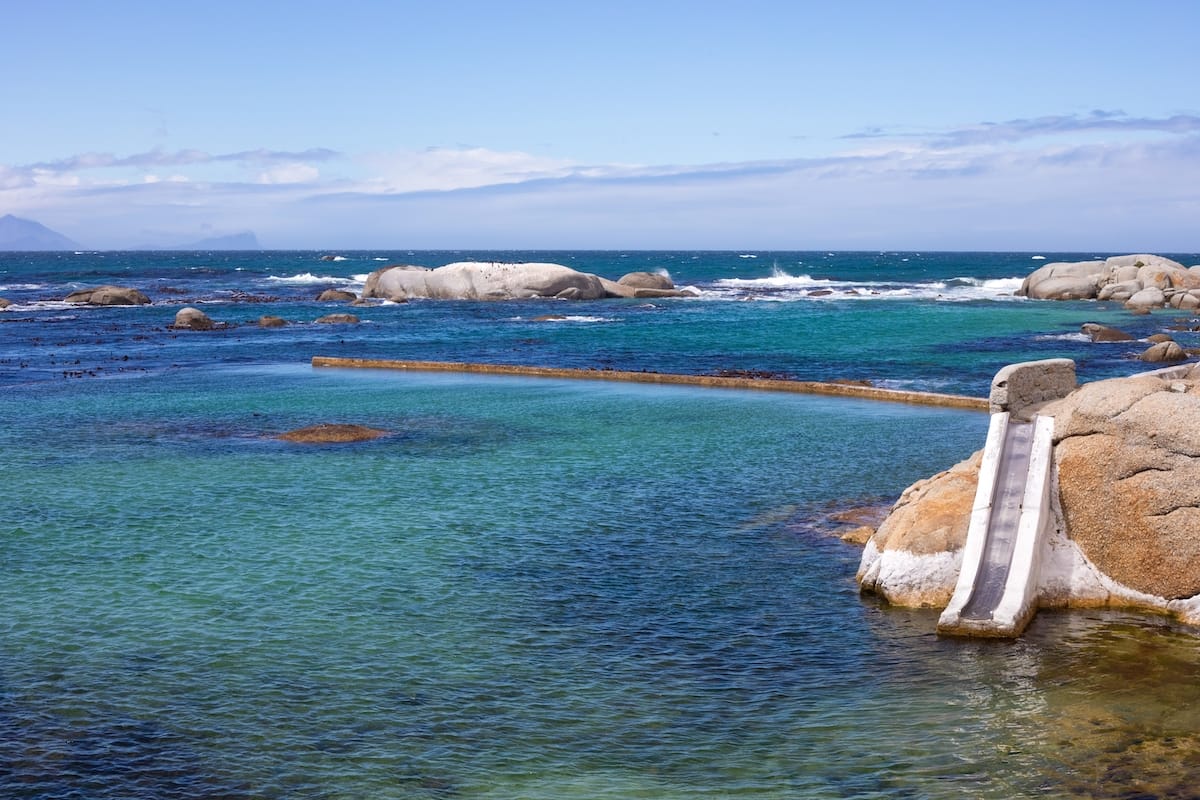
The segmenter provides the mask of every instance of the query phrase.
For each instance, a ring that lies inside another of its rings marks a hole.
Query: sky
[[[334,249],[851,249],[1200,252],[1200,4],[1192,0],[977,2],[915,0],[544,2],[381,2],[127,1],[0,0],[0,212],[36,220],[91,248],[161,246],[250,230],[268,248]]]

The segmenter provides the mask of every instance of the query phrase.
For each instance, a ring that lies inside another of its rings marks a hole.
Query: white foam
[[[345,284],[357,282],[357,278],[351,278],[331,276],[320,276],[309,273],[302,273],[294,276],[268,276],[265,280],[270,282],[288,285],[331,284]]]
[[[41,311],[50,310],[72,310],[77,311],[81,308],[80,304],[70,303],[60,300],[46,300],[26,303],[13,303],[3,310],[11,312]]]
[[[1058,341],[1081,342],[1091,342],[1091,338],[1088,335],[1081,332],[1075,332],[1073,333],[1051,334],[1046,334],[1035,336],[1035,341]]]
[[[613,322],[616,320],[610,317],[583,315],[549,315],[537,319],[538,322],[553,323],[596,323]],[[521,317],[509,318],[513,321],[532,321],[534,320]]]
[[[830,287],[837,285],[834,281],[815,279],[807,275],[793,276],[782,270],[776,268],[770,277],[745,279],[739,278],[722,279],[714,282],[714,286],[720,287],[754,289],[795,289],[821,287]]]
[[[737,257],[744,259],[756,259],[758,256],[755,254],[741,254]]]
[[[1035,255],[1030,258],[1033,260],[1046,260],[1046,257],[1042,255]]]
[[[10,284],[0,286],[0,291],[12,291],[37,290],[48,288],[46,284]]]
[[[920,299],[950,302],[962,302],[978,300],[1021,300],[1015,294],[1022,284],[1023,278],[982,279],[962,276],[949,279],[921,282],[879,281],[861,282],[816,278],[806,274],[793,275],[776,268],[768,278],[732,278],[715,281],[707,290],[700,293],[702,298],[713,300],[754,300],[784,302],[807,300],[816,301],[902,299]]]

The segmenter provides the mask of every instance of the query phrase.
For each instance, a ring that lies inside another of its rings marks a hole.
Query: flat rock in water
[[[275,438],[291,442],[306,443],[345,443],[367,441],[390,435],[389,431],[352,424],[338,424],[324,423],[290,431],[279,435]]]
[[[104,286],[82,289],[71,292],[63,301],[70,303],[92,305],[143,305],[151,302],[145,294],[135,288],[106,285]]]
[[[358,324],[360,321],[359,317],[353,314],[330,314],[321,317],[315,320],[316,323],[325,324]]]

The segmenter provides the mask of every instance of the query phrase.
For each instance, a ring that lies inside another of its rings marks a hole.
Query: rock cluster
[[[1188,267],[1169,259],[1149,254],[1136,254],[1112,257],[1104,260],[1049,263],[1036,270],[1025,279],[1017,294],[1036,299],[1057,299],[1062,300],[1091,299],[1122,302],[1131,309],[1149,309],[1167,306],[1183,310],[1200,309],[1200,265]]]
[[[1042,606],[1118,606],[1171,612],[1190,624],[1200,624],[1200,367],[1184,366],[1140,376],[1094,382],[1046,406],[1041,413],[1055,416],[1054,457],[1058,489],[1055,528],[1043,548],[1039,593]],[[945,606],[953,592],[977,486],[980,453],[942,473],[907,489],[865,548],[858,575],[861,588],[904,606]]]

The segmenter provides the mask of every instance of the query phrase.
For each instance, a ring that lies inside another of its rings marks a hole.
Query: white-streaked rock
[[[525,299],[539,297],[555,297],[567,299],[599,299],[609,295],[598,276],[581,272],[559,264],[543,263],[457,262],[433,269],[402,267],[390,267],[371,273],[363,292],[363,297],[378,297],[398,301],[414,299],[489,300]]]

